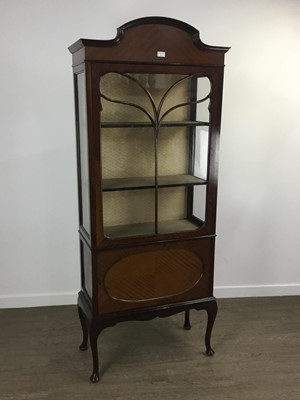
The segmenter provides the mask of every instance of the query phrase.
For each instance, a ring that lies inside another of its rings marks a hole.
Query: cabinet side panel
[[[86,292],[92,300],[92,261],[91,252],[87,245],[82,241],[80,242],[81,262],[81,282],[82,288],[84,288]]]

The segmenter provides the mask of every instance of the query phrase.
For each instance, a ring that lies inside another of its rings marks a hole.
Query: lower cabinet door
[[[97,274],[98,278],[98,306],[100,313],[118,312],[118,311],[190,301],[212,296],[214,238],[201,239],[135,247],[130,248],[99,251],[98,256]]]

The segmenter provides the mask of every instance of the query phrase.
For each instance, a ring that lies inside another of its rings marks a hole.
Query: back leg
[[[185,313],[184,328],[185,330],[189,330],[191,329],[190,318],[190,310],[186,310]]]

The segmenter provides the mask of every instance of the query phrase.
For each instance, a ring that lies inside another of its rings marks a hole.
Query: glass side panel
[[[208,127],[196,127],[194,134],[194,163],[192,167],[193,169],[193,173],[195,176],[205,180],[207,179],[208,152],[209,140],[209,132]]]
[[[78,116],[79,138],[80,160],[80,206],[80,223],[88,234],[90,233],[90,209],[89,186],[89,176],[88,153],[88,141],[87,118],[86,92],[85,81],[85,73],[81,73],[77,75],[77,94]]]
[[[198,219],[198,223],[202,224],[205,220],[206,216],[206,197],[207,193],[205,184],[200,186],[195,186],[193,189],[193,204],[192,209],[193,213],[192,215]]]
[[[209,109],[210,83],[208,77],[198,76],[157,74],[107,73],[100,77],[101,113],[101,145],[104,234],[109,237],[120,237],[182,231],[198,229],[205,222],[207,167],[209,135]],[[124,221],[115,217],[119,211],[124,215]],[[201,200],[200,213],[195,203]],[[204,189],[193,190],[202,185]]]

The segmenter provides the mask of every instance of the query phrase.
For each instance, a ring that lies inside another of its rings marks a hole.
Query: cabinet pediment
[[[106,40],[102,40],[80,39],[68,48],[73,55],[73,66],[85,61],[101,60],[101,62],[112,61],[136,63],[179,64],[189,64],[193,65],[206,64],[223,65],[224,55],[229,49],[228,47],[220,47],[207,45],[201,41],[199,31],[190,25],[181,21],[175,19],[163,17],[146,17],[137,19],[123,25],[117,29],[117,34],[114,39]],[[84,50],[80,54],[74,55],[80,49]],[[99,57],[99,48],[101,52],[101,57]]]

